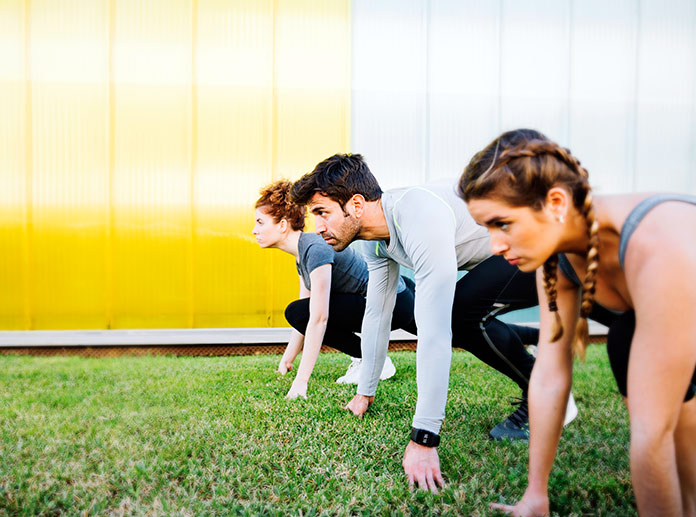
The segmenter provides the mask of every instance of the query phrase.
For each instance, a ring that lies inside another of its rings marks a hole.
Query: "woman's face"
[[[273,247],[282,240],[283,235],[281,222],[275,222],[273,217],[265,212],[263,207],[258,207],[255,212],[255,225],[253,228],[252,232],[261,248]]]
[[[478,224],[486,227],[490,233],[490,243],[492,252],[497,255],[502,255],[511,264],[526,272],[534,271],[541,266],[554,253],[559,242],[559,229],[562,225],[558,224],[556,219],[546,208],[536,211],[528,207],[513,207],[502,201],[491,199],[474,199],[467,203],[469,211]]]

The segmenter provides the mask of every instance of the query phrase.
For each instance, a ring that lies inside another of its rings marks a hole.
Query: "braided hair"
[[[543,208],[548,191],[554,187],[563,187],[570,193],[575,207],[586,221],[588,244],[586,255],[587,265],[583,282],[580,315],[575,331],[573,346],[574,353],[583,359],[589,335],[587,319],[592,309],[599,258],[599,225],[595,215],[587,172],[569,150],[550,140],[541,133],[530,129],[521,129],[504,133],[472,158],[459,181],[459,194],[467,202],[472,199],[495,198],[517,207],[526,206],[538,211]],[[558,313],[556,288],[558,264],[558,255],[553,255],[543,264],[543,281],[549,309],[554,316],[551,340],[556,341],[563,336],[562,322]]]
[[[305,205],[299,205],[293,202],[291,196],[291,191],[293,184],[288,180],[282,179],[268,185],[260,190],[260,196],[255,204],[255,208],[262,208],[264,212],[270,215],[276,224],[284,218],[287,220],[293,230],[301,230],[305,227],[306,209]]]

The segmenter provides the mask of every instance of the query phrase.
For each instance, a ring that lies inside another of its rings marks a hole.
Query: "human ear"
[[[348,203],[353,209],[354,214],[353,215],[358,218],[362,216],[365,208],[366,202],[365,198],[360,194],[356,194],[351,197]]]
[[[565,221],[569,209],[572,203],[570,198],[570,194],[564,189],[560,187],[552,187],[547,193],[545,201],[545,209],[551,217],[562,223]]]
[[[287,231],[288,227],[288,223],[286,219],[284,218],[282,218],[279,223],[281,232],[283,232]]]

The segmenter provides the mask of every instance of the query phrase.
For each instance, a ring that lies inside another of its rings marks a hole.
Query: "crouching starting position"
[[[488,232],[476,224],[456,192],[456,180],[383,192],[360,155],[332,155],[293,185],[293,199],[300,204],[308,204],[316,219],[316,231],[338,252],[357,239],[365,240],[363,249],[370,269],[366,310],[361,332],[363,364],[356,395],[346,407],[356,415],[363,415],[373,401],[388,346],[390,322],[398,288],[400,264],[414,270],[416,285],[415,320],[418,328],[417,369],[418,399],[409,443],[404,454],[403,465],[410,484],[435,491],[443,484],[437,450],[440,430],[445,414],[452,346],[463,347],[518,384],[523,392],[520,407],[490,433],[495,438],[526,438],[528,434],[526,393],[534,359],[526,350],[523,342],[536,343],[537,331],[507,325],[495,317],[507,311],[537,305],[534,274],[523,273],[500,257],[491,257]],[[470,271],[457,282],[458,269]]]
[[[295,379],[286,398],[306,397],[308,382],[323,344],[333,347],[353,358],[346,374],[338,379],[338,383],[357,384],[361,361],[360,339],[355,333],[360,331],[365,310],[368,273],[363,257],[349,248],[337,253],[318,235],[304,232],[306,208],[291,201],[290,195],[291,183],[286,180],[280,180],[262,189],[256,204],[254,234],[261,248],[277,248],[294,256],[300,280],[300,297],[285,309],[286,320],[295,328],[277,369],[282,375],[288,372],[304,343],[304,350]],[[400,278],[396,302],[393,309],[392,325],[415,334],[416,330],[413,317],[414,285],[410,279]],[[381,371],[380,379],[385,379],[394,375],[395,367],[389,358]]]
[[[473,158],[461,178],[460,190],[476,220],[490,229],[492,251],[514,261],[523,272],[537,271],[541,313],[541,332],[536,363],[530,384],[531,432],[529,458],[529,485],[518,505],[500,508],[516,515],[545,515],[549,514],[548,481],[561,433],[564,409],[571,384],[573,354],[584,356],[588,317],[593,301],[619,314],[610,325],[607,344],[611,367],[628,409],[631,429],[630,460],[632,480],[640,515],[696,516],[696,272],[696,197],[676,194],[592,196],[587,172],[570,152],[534,130],[516,130],[501,135]]]

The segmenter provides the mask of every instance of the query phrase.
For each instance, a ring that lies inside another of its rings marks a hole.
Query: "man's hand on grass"
[[[427,489],[436,495],[438,492],[438,484],[440,488],[444,488],[444,481],[441,474],[437,448],[433,447],[426,447],[418,444],[410,440],[405,451],[402,465],[407,476],[409,487],[412,489],[415,483],[420,489]]]
[[[374,396],[367,396],[356,394],[353,398],[344,408],[345,409],[351,411],[354,415],[362,418],[364,414],[367,410],[374,400]]]
[[[295,379],[292,385],[285,398],[288,399],[295,399],[299,397],[306,399],[307,397],[307,382],[303,382]]]

